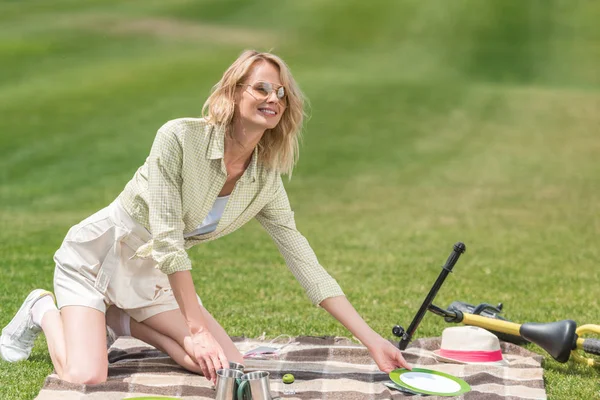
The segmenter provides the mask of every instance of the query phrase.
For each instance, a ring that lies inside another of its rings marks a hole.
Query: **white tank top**
[[[215,230],[221,218],[229,198],[229,194],[228,196],[218,197],[217,198],[212,208],[202,223],[194,231],[184,235],[185,238],[198,235],[209,233]]]

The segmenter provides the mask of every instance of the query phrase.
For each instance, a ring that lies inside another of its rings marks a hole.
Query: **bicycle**
[[[590,338],[582,338],[582,334],[600,334],[600,325],[586,324],[578,327],[574,320],[564,320],[547,323],[536,323],[530,322],[519,324],[506,320],[498,315],[502,310],[502,304],[495,306],[485,303],[474,306],[470,304],[461,302],[454,302],[446,310],[434,305],[433,301],[439,290],[461,255],[466,251],[465,243],[459,242],[454,245],[452,252],[443,266],[439,275],[412,321],[407,330],[397,324],[392,330],[393,334],[401,339],[398,344],[399,349],[404,351],[411,340],[426,312],[429,311],[444,318],[447,323],[459,323],[484,328],[496,334],[500,339],[518,344],[523,344],[531,342],[541,347],[557,361],[563,363],[567,362],[572,356],[574,360],[595,368],[600,365],[600,360],[580,355],[577,351],[582,351],[591,355],[600,356],[600,339]]]

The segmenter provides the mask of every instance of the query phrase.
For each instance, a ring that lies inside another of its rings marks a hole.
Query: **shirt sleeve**
[[[152,258],[156,261],[158,269],[167,274],[191,269],[191,262],[184,246],[184,223],[182,217],[182,177],[181,173],[182,165],[182,147],[177,137],[177,124],[173,122],[168,122],[159,129],[148,158],[148,192],[149,221],[152,238]]]
[[[281,177],[279,177],[278,187],[272,200],[257,214],[256,218],[274,240],[288,267],[304,289],[312,303],[317,306],[326,298],[345,295],[336,280],[330,276],[324,268],[320,265],[314,252],[306,239],[296,228],[294,217]]]

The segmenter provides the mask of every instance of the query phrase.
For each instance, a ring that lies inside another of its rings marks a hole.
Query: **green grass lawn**
[[[70,227],[112,201],[146,158],[156,131],[167,119],[198,115],[211,86],[243,49],[272,50],[286,60],[312,103],[299,165],[287,187],[299,228],[365,320],[386,338],[397,322],[407,327],[456,241],[464,241],[468,248],[437,297],[436,304],[446,306],[453,301],[504,303],[507,317],[518,322],[573,319],[579,324],[600,322],[597,289],[600,278],[600,180],[600,4],[589,1],[326,1],[314,0],[281,2],[255,1],[56,1],[0,2],[0,315],[1,327],[9,321],[29,291],[35,287],[52,288],[53,255]],[[228,237],[190,250],[197,289],[206,306],[231,335],[350,335],[324,311],[311,306],[266,233],[254,221]],[[39,339],[29,361],[18,364],[0,363],[0,399],[32,399],[53,367],[43,339]],[[550,399],[590,399],[600,397],[599,372],[570,363],[560,364],[546,357],[544,365],[546,388]],[[416,336],[439,336],[447,324],[430,314],[423,321]]]

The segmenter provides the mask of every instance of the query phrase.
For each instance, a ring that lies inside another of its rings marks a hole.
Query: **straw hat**
[[[433,352],[435,357],[438,361],[465,364],[477,364],[506,366],[509,363],[503,358],[498,338],[493,334],[484,329],[473,326],[459,326],[444,329],[442,336],[440,349]]]

